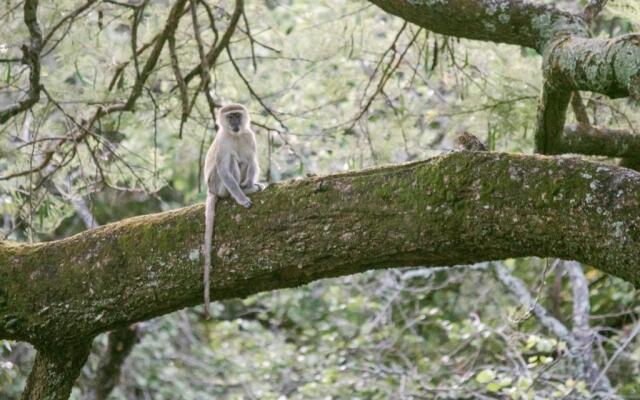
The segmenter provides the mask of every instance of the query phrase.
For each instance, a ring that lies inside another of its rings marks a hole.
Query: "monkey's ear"
[[[214,125],[214,130],[217,130],[215,131],[219,130],[219,126],[216,122]]]

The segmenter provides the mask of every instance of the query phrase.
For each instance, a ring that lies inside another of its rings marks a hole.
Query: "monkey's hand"
[[[261,183],[255,183],[255,184],[257,191],[263,191],[266,187],[266,185]]]
[[[242,206],[246,208],[250,208],[252,206],[252,202],[251,200],[247,198],[247,199],[239,203]]]

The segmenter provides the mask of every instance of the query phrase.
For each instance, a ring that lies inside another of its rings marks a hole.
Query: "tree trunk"
[[[90,352],[90,341],[79,343],[74,346],[62,348],[42,350],[37,352],[33,367],[22,395],[22,400],[64,400],[68,399],[72,388],[75,381]]]

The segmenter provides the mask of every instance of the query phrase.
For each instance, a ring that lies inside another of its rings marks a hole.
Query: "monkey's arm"
[[[239,169],[237,165],[230,165],[236,162],[230,157],[224,157],[217,169],[218,174],[220,177],[222,182],[230,194],[238,204],[248,208],[252,204],[250,200],[243,192],[238,182],[239,176],[236,177],[232,172],[232,170],[237,171],[239,175]]]

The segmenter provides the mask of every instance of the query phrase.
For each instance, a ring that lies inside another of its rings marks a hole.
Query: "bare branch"
[[[128,327],[110,332],[108,336],[108,342],[103,354],[101,354],[95,377],[91,383],[88,392],[85,396],[85,400],[106,400],[115,387],[120,377],[122,365],[130,353],[140,337],[140,330],[137,323]]]
[[[579,325],[572,332],[560,321],[554,317],[532,297],[524,282],[510,273],[502,264],[496,263],[494,267],[496,275],[506,289],[515,295],[521,304],[531,310],[541,324],[552,332],[558,338],[566,343],[570,351],[571,357],[575,362],[578,368],[576,378],[586,380],[594,391],[611,393],[612,389],[606,377],[597,384],[597,378],[600,373],[600,369],[593,359],[592,350],[592,336],[588,325],[589,309],[588,287],[586,285],[586,280],[582,274],[581,266],[577,263],[565,264],[571,276],[574,295],[574,324]],[[576,265],[580,270],[576,270]]]
[[[23,58],[22,62],[30,67],[29,81],[30,85],[27,94],[27,98],[19,102],[4,109],[0,109],[0,125],[6,122],[12,117],[30,108],[39,101],[41,85],[40,84],[40,71],[41,67],[40,60],[40,54],[43,42],[41,29],[37,20],[38,0],[26,0],[24,4],[24,22],[27,27],[30,34],[30,45],[22,45]]]
[[[71,25],[76,17],[85,11],[100,0],[88,0],[87,2],[72,12],[68,14],[52,27],[48,34],[44,38],[42,45],[42,48],[44,48],[55,33],[65,22],[69,21],[69,25]],[[55,45],[46,51],[47,54],[51,52],[56,46]]]
[[[109,111],[120,110],[124,110],[131,111],[138,97],[141,95],[143,86],[155,67],[157,63],[165,43],[169,37],[174,35],[179,23],[187,0],[177,0],[172,7],[162,32],[156,41],[146,62],[139,76],[137,77],[130,94],[124,106],[115,108]]]
[[[616,350],[605,366],[596,380],[594,384],[598,384],[601,380],[606,379],[606,373],[608,370],[619,356],[629,345],[636,337],[640,332],[640,321],[635,324],[635,325],[625,340]]]
[[[234,33],[240,19],[242,12],[243,12],[244,0],[236,0],[234,11],[232,15],[227,29],[221,38],[219,42],[212,47],[205,57],[207,65],[211,67],[215,65],[218,58],[224,49],[228,47],[230,40]],[[187,84],[196,76],[201,75],[202,71],[202,63],[201,63],[190,71],[185,77],[185,81]]]
[[[517,297],[519,302],[527,308],[531,310],[541,324],[548,329],[557,337],[561,340],[567,343],[570,348],[577,349],[577,343],[575,339],[571,334],[567,327],[554,317],[543,307],[535,300],[528,290],[524,282],[510,273],[506,267],[499,263],[495,263],[494,267],[496,275],[505,288],[511,292]]]
[[[175,42],[175,38],[172,34],[168,39],[172,69],[173,71],[177,86],[179,90],[181,105],[181,115],[180,122],[179,137],[182,137],[182,132],[184,124],[188,118],[190,109],[189,105],[188,90],[181,72],[179,65]]]
[[[573,297],[573,334],[577,343],[577,355],[582,359],[583,377],[592,390],[611,392],[612,388],[608,379],[605,374],[600,378],[601,372],[593,357],[593,345],[594,331],[589,327],[590,309],[590,300],[588,282],[585,276],[581,264],[576,262],[565,262],[564,266],[568,274],[572,289]]]
[[[200,60],[201,74],[200,88],[204,91],[207,102],[212,119],[215,120],[215,104],[211,94],[210,85],[211,78],[210,73],[210,64],[205,54],[204,47],[200,32],[200,27],[197,15],[197,9],[196,0],[190,0],[191,8],[192,23]]]

